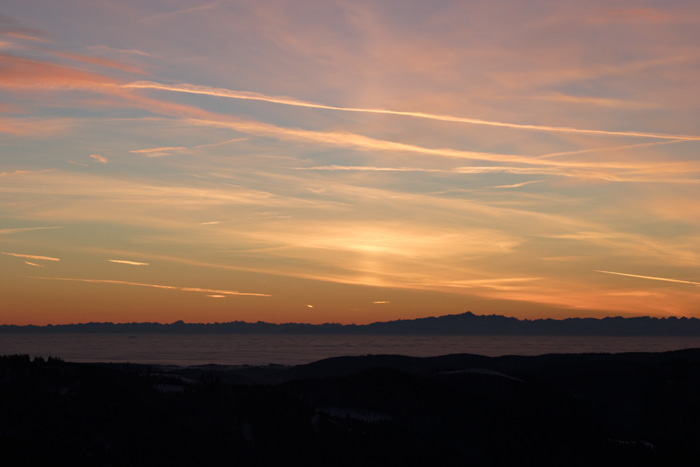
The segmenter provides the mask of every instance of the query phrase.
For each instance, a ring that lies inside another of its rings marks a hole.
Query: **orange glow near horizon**
[[[632,316],[700,316],[700,99],[696,90],[700,72],[700,5],[669,1],[643,10],[623,10],[600,0],[578,4],[469,2],[363,1],[349,3],[287,2],[208,3],[206,8],[192,8],[191,2],[89,4],[40,0],[29,5],[10,1],[0,21],[0,260],[2,306],[0,324],[62,324],[76,322],[219,322],[236,321],[369,323],[467,312],[529,318]]]

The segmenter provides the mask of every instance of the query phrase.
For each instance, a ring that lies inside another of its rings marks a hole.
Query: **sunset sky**
[[[658,1],[388,1],[2,0],[0,26],[0,324],[37,324],[100,321],[216,322],[235,321],[362,323],[466,312],[533,318],[625,316],[700,316],[700,1]]]

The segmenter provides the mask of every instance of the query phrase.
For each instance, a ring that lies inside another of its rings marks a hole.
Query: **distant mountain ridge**
[[[148,322],[128,323],[95,322],[75,324],[36,326],[0,325],[0,333],[125,333],[134,334],[157,333],[175,334],[179,333],[196,334],[311,334],[444,335],[542,335],[587,336],[700,336],[700,319],[671,317],[663,318],[644,317],[569,318],[561,320],[549,319],[522,320],[498,315],[476,315],[470,312],[466,313],[413,319],[378,322],[364,325],[331,323],[319,324],[291,323],[276,324],[259,321],[255,323],[237,321],[222,323],[186,323],[181,321],[165,324]]]

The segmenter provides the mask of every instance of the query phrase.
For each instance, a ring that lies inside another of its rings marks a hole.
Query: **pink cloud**
[[[58,65],[21,58],[6,54],[0,54],[0,66],[2,70],[0,74],[0,86],[13,89],[30,89],[34,88],[47,89],[80,89],[106,91],[110,89],[117,91],[115,87],[119,84],[118,80],[97,74],[74,69]]]
[[[111,68],[131,73],[142,74],[146,74],[143,70],[130,65],[125,64],[115,60],[94,56],[74,53],[50,51],[49,54],[59,57],[103,67]]]
[[[33,42],[47,42],[46,38],[47,34],[43,31],[35,29],[23,27],[14,19],[1,14],[0,15],[0,34],[17,39],[30,41]]]
[[[672,21],[677,18],[675,16],[661,10],[652,8],[638,8],[636,9],[618,9],[606,11],[604,16],[600,20],[626,21],[643,22],[665,22]]]
[[[108,163],[108,160],[104,157],[100,155],[96,154],[91,154],[90,157],[95,160],[103,164]]]

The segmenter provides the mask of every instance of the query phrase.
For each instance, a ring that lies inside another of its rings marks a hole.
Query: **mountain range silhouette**
[[[255,334],[317,334],[438,335],[552,335],[575,336],[700,336],[700,319],[673,316],[664,318],[646,317],[569,318],[563,319],[520,319],[498,315],[476,315],[470,312],[466,313],[414,319],[404,319],[366,324],[349,324],[327,323],[323,324],[289,323],[277,324],[260,321],[254,322],[235,321],[222,323],[186,323],[181,321],[165,324],[151,322],[129,323],[96,322],[39,326],[0,325],[0,333],[22,333],[27,332],[50,333],[171,333],[211,334],[226,333]]]

